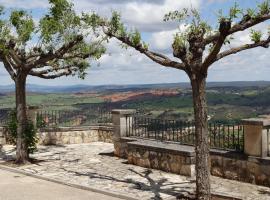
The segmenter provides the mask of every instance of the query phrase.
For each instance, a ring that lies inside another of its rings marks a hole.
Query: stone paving
[[[68,183],[99,189],[124,195],[137,199],[175,199],[175,195],[193,193],[195,185],[194,181],[187,177],[156,170],[151,170],[137,166],[127,164],[125,160],[117,158],[113,156],[113,144],[98,142],[87,144],[79,144],[60,146],[40,146],[38,152],[33,155],[33,158],[38,159],[36,163],[23,166],[12,166],[33,174],[39,175]],[[219,177],[212,177],[212,191],[235,196],[242,199],[253,200],[270,200],[270,188],[218,178]],[[2,152],[2,158],[8,159],[11,158],[10,155],[14,154],[10,146],[5,146]],[[5,161],[2,159],[2,165]]]

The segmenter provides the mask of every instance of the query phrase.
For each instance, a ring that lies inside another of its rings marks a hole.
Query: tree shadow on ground
[[[257,191],[261,194],[266,194],[270,196],[270,191],[268,190],[260,189]]]
[[[149,176],[153,173],[151,169],[145,169],[144,171],[140,172],[137,171],[133,169],[128,169],[135,175],[137,175],[145,180],[147,182],[145,182],[131,178],[129,178],[123,179],[114,177],[110,175],[106,175],[100,174],[93,172],[85,172],[85,173],[74,171],[68,170],[64,168],[60,168],[63,170],[69,173],[71,173],[77,176],[86,176],[90,178],[91,179],[98,179],[107,180],[115,182],[127,183],[127,184],[131,185],[131,188],[142,191],[147,191],[152,192],[154,196],[150,199],[155,200],[160,200],[162,199],[161,194],[166,194],[172,196],[177,197],[177,199],[191,199],[186,196],[191,196],[193,193],[193,188],[190,184],[194,182],[192,181],[188,181],[177,183],[170,182],[167,178],[163,178],[156,180],[155,180]],[[182,185],[184,184],[188,184],[190,185]]]
[[[99,153],[98,155],[111,157],[115,157],[114,152],[101,152],[103,153]]]
[[[51,149],[54,148],[66,148],[67,146],[59,144],[54,144],[56,145],[48,145],[39,147],[37,153],[44,153],[51,152]]]

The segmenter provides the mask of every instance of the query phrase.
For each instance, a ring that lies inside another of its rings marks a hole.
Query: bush
[[[28,120],[26,125],[26,129],[22,136],[25,142],[27,150],[28,155],[35,152],[37,150],[37,146],[38,138],[36,134],[37,131],[32,122]],[[10,113],[8,125],[8,134],[9,132],[8,140],[11,144],[16,145],[17,139],[17,124],[16,111],[14,111]]]

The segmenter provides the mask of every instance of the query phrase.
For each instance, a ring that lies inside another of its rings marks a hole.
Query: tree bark
[[[29,158],[26,145],[24,139],[23,134],[25,134],[25,133],[27,122],[26,100],[26,79],[27,75],[22,73],[17,76],[15,81],[16,91],[16,104],[17,124],[17,132],[16,159],[16,163],[22,164],[28,162]]]
[[[206,76],[202,75],[198,76],[191,77],[191,81],[193,93],[194,114],[195,122],[195,137],[196,137],[195,141],[196,163],[196,192],[197,198],[195,199],[202,200],[210,200],[211,196],[210,189],[210,179],[209,156],[209,151],[208,132],[207,109],[206,96],[205,92],[206,84]]]

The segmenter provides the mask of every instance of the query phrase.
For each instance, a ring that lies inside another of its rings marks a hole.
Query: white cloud
[[[100,14],[104,16],[110,17],[113,10],[120,12],[125,23],[129,24],[130,27],[134,27],[138,28],[141,32],[154,32],[162,30],[170,30],[175,28],[177,24],[173,23],[163,22],[164,15],[170,11],[179,10],[191,6],[195,8],[199,8],[200,2],[202,0],[189,0],[185,1],[167,0],[158,0],[154,1],[149,0],[147,1],[139,0],[125,1],[121,1],[121,4],[114,0],[109,1],[103,0],[102,3],[97,0],[90,1],[86,0],[75,0],[74,2],[75,6],[78,11],[95,11]]]
[[[40,8],[44,8],[48,7],[48,1],[46,0],[0,0],[0,5],[3,5],[4,7],[11,8],[16,8],[29,9]]]
[[[116,10],[122,13],[123,21],[131,27],[137,27],[143,34],[143,38],[149,44],[152,50],[164,53],[168,56],[172,57],[171,45],[173,40],[173,36],[177,30],[178,23],[166,23],[162,21],[164,14],[170,11],[188,7],[192,4],[193,7],[199,8],[206,1],[198,0],[128,0],[73,0],[77,11],[82,11],[86,12],[95,11],[104,16],[110,16],[112,10]],[[88,75],[84,81],[74,77],[62,78],[48,81],[37,78],[29,78],[28,83],[52,85],[81,84],[124,84],[174,82],[188,81],[187,76],[181,71],[160,66],[141,54],[132,49],[122,49],[116,40],[112,40],[107,46],[107,54],[100,59],[100,68],[93,63]],[[269,80],[270,68],[268,61],[270,54],[268,49],[259,48],[231,56],[214,64],[210,69],[208,81],[254,80]],[[6,7],[16,7],[33,9],[34,8],[44,8],[48,6],[47,0],[0,0],[0,3]],[[250,42],[249,31],[245,31],[235,35],[235,39],[228,48],[238,45]],[[0,64],[0,70],[1,84],[9,84],[13,82]],[[257,27],[260,30],[266,30],[266,25],[261,25]]]

